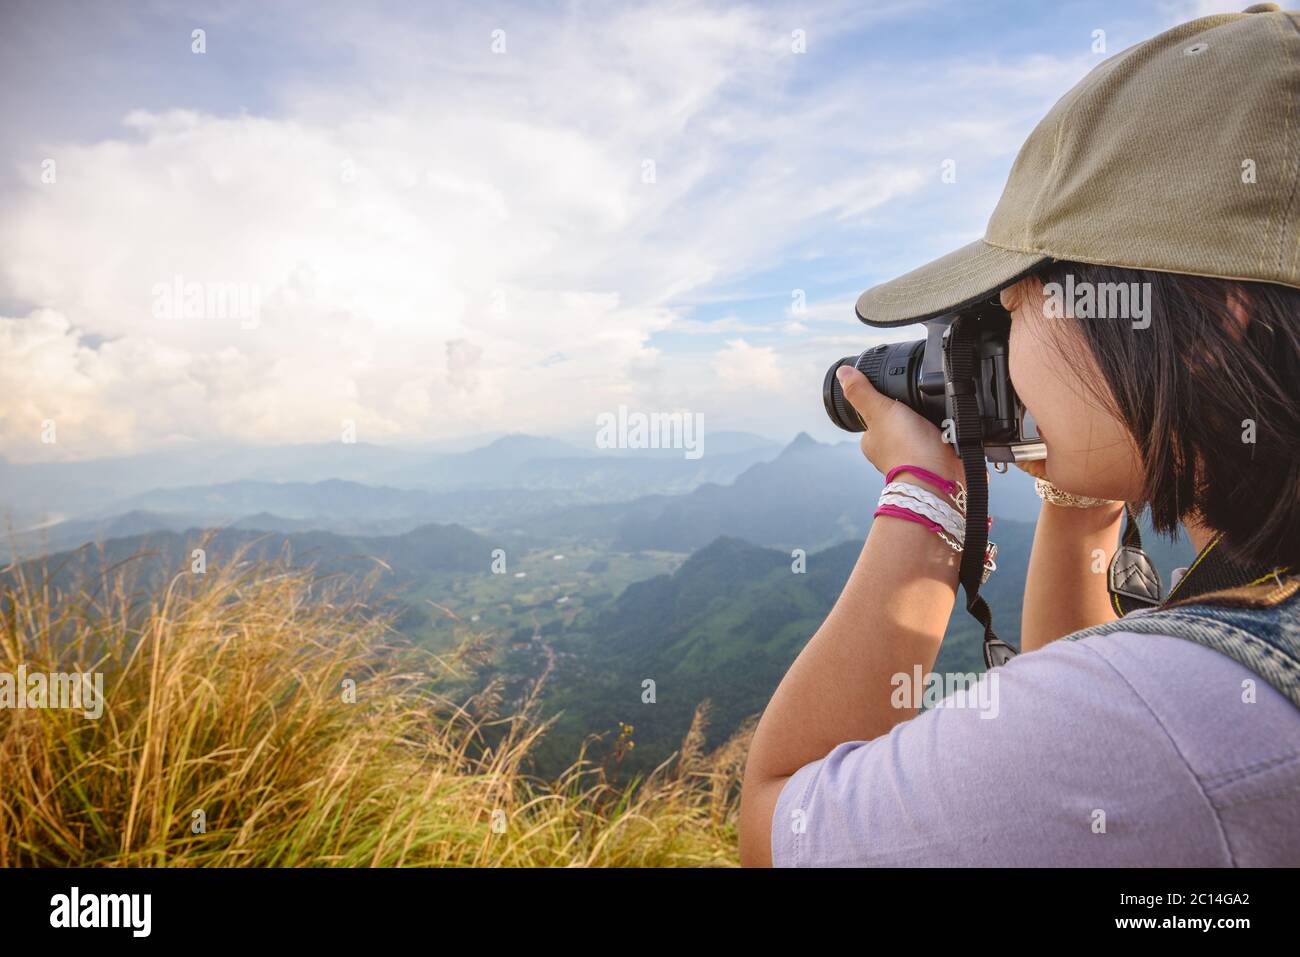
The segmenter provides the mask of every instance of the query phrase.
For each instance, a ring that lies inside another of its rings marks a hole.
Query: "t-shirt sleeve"
[[[1106,658],[1083,642],[1061,642],[1020,656],[875,740],[846,742],[794,774],[782,788],[772,821],[772,853],[775,866],[963,866],[1142,865],[1156,849],[1167,854],[1168,837],[1146,824],[1174,815],[1189,846],[1202,847],[1223,843],[1214,813],[1201,793],[1195,777],[1147,705]]]

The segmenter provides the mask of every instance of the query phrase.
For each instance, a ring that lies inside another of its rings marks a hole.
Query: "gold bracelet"
[[[1078,508],[1092,508],[1110,504],[1115,504],[1117,500],[1081,496],[1063,491],[1044,478],[1037,478],[1035,485],[1036,493],[1040,499],[1050,504],[1063,507]]]

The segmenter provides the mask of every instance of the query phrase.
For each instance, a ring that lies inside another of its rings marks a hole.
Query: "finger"
[[[864,424],[869,427],[873,418],[878,416],[887,409],[893,400],[880,393],[864,375],[852,366],[844,365],[837,368],[836,375],[846,398],[862,419]]]
[[[1019,468],[1031,476],[1037,478],[1046,478],[1046,468],[1044,460],[1031,460],[1015,463]]]

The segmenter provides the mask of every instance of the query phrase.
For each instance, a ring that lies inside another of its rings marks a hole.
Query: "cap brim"
[[[925,321],[978,303],[1026,275],[1050,257],[1040,253],[1029,253],[1007,249],[977,240],[898,278],[871,288],[859,297],[856,307],[858,318],[867,325],[888,327]]]

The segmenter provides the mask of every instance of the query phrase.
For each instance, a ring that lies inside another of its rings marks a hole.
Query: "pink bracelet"
[[[938,534],[946,542],[951,541],[941,526],[920,514],[899,506],[889,505],[882,505],[877,508],[873,514],[873,518],[879,516],[896,517],[923,525],[929,530]],[[982,583],[987,580],[989,573],[996,568],[994,562],[997,552],[997,545],[990,541],[985,545],[985,570]],[[960,551],[959,545],[953,544],[953,548]],[[991,528],[992,521],[991,516],[988,522]]]
[[[942,526],[918,513],[897,505],[880,505],[873,514],[873,518],[881,515],[897,517],[923,525],[929,530],[933,532],[943,531]]]
[[[890,469],[886,475],[886,483],[892,482],[896,475],[903,472],[909,472],[921,479],[934,485],[950,495],[954,495],[959,487],[957,482],[947,479],[927,469],[917,466],[903,464]]]
[[[914,511],[896,505],[881,505],[873,513],[873,517],[884,515],[902,518],[924,525],[931,531],[938,532],[943,530],[940,525]],[[987,518],[988,528],[991,529],[993,521],[991,516]]]

